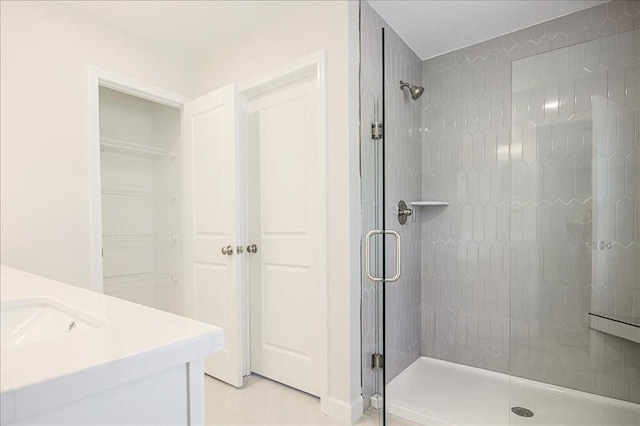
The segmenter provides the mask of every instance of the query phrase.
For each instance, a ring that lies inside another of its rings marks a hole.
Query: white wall
[[[358,2],[309,2],[303,11],[264,28],[259,36],[251,36],[222,53],[202,62],[194,79],[187,66],[180,68],[181,58],[171,58],[145,44],[84,16],[64,5],[53,3],[2,3],[2,116],[2,263],[80,286],[90,288],[90,239],[88,113],[86,66],[90,64],[185,95],[203,94],[232,81],[241,82],[322,49],[327,51],[328,95],[329,303],[329,321],[328,398],[323,399],[323,411],[346,421],[359,417],[362,408],[360,369],[360,207],[358,127]]]
[[[358,133],[358,3],[354,2],[308,2],[305,10],[266,27],[258,34],[241,41],[202,64],[195,82],[199,93],[205,93],[231,82],[242,82],[323,49],[327,51],[328,89],[328,142],[329,260],[329,399],[323,402],[325,412],[346,420],[361,409],[360,382],[360,281],[359,277],[360,219],[360,203]]]
[[[91,288],[90,206],[87,66],[90,64],[176,92],[189,95],[188,84],[190,79],[180,59],[167,56],[145,43],[82,15],[65,4],[54,2],[1,2],[0,130],[1,146],[1,263],[86,288]]]

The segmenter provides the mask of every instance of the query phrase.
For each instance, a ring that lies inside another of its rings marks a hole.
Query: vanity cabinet
[[[204,357],[224,349],[223,329],[166,312],[114,298],[1,265],[0,270],[0,299],[3,335],[12,334],[11,318],[22,319],[20,327],[26,338],[3,341],[0,350],[0,426],[102,425],[204,425]],[[67,329],[65,323],[71,319],[77,326]]]

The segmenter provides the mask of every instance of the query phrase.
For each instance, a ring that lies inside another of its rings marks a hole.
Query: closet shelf
[[[176,194],[168,192],[160,191],[147,190],[135,188],[102,187],[102,194],[107,195],[129,196],[134,197],[152,198],[165,199],[176,199]]]
[[[127,274],[121,275],[105,276],[104,281],[104,285],[123,285],[146,284],[164,283],[175,282],[178,280],[178,276],[175,274],[163,273],[165,274],[157,273],[138,273],[134,274]]]
[[[148,145],[137,144],[129,142],[105,138],[100,138],[100,147],[104,150],[135,153],[135,154],[150,155],[168,157],[175,157],[176,154],[166,149]]]
[[[175,234],[171,233],[142,233],[138,234],[107,234],[103,235],[103,242],[116,242],[139,241],[146,241],[169,240],[176,240],[177,238]]]
[[[413,206],[417,207],[438,206],[448,206],[450,202],[442,201],[412,201],[410,204]]]

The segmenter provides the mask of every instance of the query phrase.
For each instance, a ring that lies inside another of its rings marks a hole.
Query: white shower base
[[[388,385],[386,395],[388,412],[423,425],[518,425],[541,426],[561,425],[565,426],[640,425],[640,405],[514,377],[490,371],[426,357],[420,357]],[[510,411],[513,406],[524,407],[534,412],[534,416],[529,418],[517,416]]]

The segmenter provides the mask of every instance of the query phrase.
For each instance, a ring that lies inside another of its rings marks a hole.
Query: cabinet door
[[[182,157],[184,232],[184,281],[187,294],[193,297],[186,309],[194,319],[221,327],[224,332],[225,350],[207,357],[205,361],[205,373],[236,386],[242,386],[241,353],[241,324],[239,262],[236,250],[238,229],[236,209],[237,196],[236,187],[236,152],[238,129],[236,108],[238,103],[235,85],[231,84],[185,104],[183,112],[183,153]],[[225,249],[231,247],[232,254]]]

